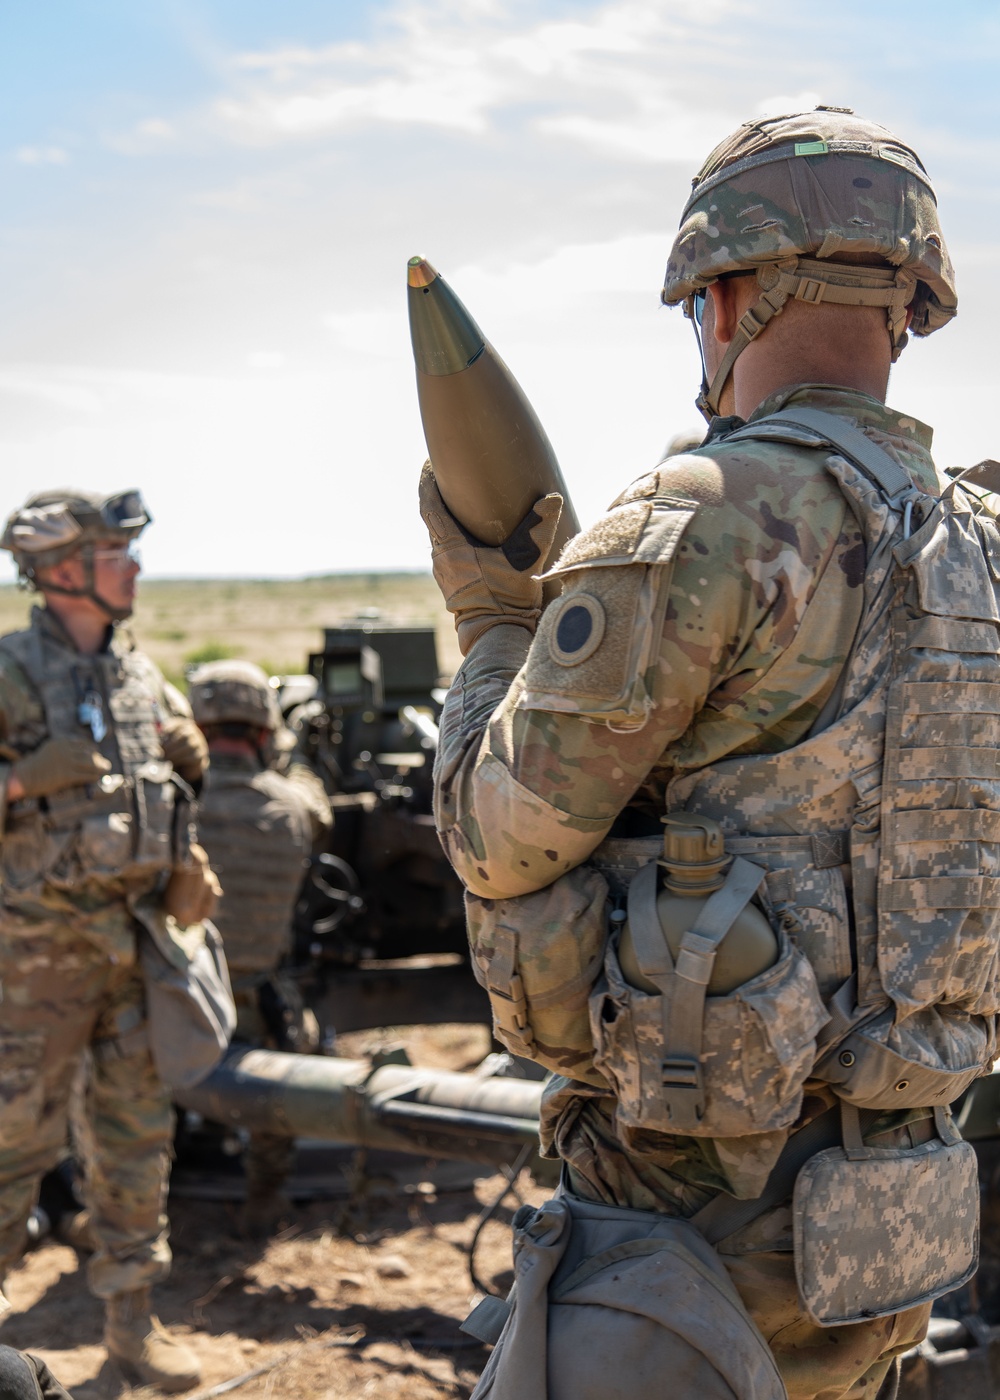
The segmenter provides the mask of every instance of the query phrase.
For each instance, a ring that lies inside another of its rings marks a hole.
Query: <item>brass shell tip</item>
[[[415,288],[421,288],[430,285],[439,275],[427,260],[420,256],[416,256],[409,259],[407,266],[408,270],[407,274],[408,286]]]

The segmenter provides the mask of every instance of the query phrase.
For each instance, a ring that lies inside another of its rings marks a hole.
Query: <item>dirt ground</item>
[[[188,1340],[203,1362],[204,1380],[188,1400],[224,1393],[215,1388],[253,1371],[258,1374],[224,1391],[241,1397],[294,1397],[298,1400],[349,1397],[430,1400],[470,1396],[487,1351],[460,1332],[458,1325],[478,1296],[470,1279],[468,1249],[480,1212],[508,1183],[490,1170],[405,1159],[407,1170],[394,1174],[356,1156],[349,1156],[351,1188],[297,1207],[290,1225],[263,1246],[240,1238],[237,1203],[173,1198],[171,1203],[174,1272],[155,1294],[161,1319]],[[15,1311],[3,1326],[2,1341],[40,1354],[77,1400],[156,1394],[131,1387],[101,1348],[102,1308],[86,1291],[81,1259],[64,1244],[44,1242],[8,1277],[8,1294]],[[433,1031],[360,1033],[344,1039],[343,1054],[404,1041],[414,1062],[464,1070],[480,1060],[487,1044],[482,1028],[448,1027]],[[481,1235],[476,1254],[477,1275],[495,1288],[505,1288],[510,1279],[510,1218],[518,1202],[510,1196]],[[524,1173],[517,1184],[524,1198],[537,1203],[549,1193]]]

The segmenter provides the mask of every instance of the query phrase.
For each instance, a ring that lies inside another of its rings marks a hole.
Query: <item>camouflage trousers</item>
[[[889,1317],[838,1327],[819,1327],[804,1313],[799,1299],[792,1252],[776,1251],[735,1256],[719,1254],[747,1309],[773,1353],[790,1400],[875,1400],[895,1358],[924,1338],[931,1309],[929,1302]]]
[[[73,1131],[84,1168],[84,1192],[96,1248],[88,1264],[88,1282],[99,1298],[135,1289],[166,1276],[170,1263],[165,1208],[173,1118],[169,1095],[156,1074],[146,1034],[143,984],[129,955],[102,953],[90,942],[57,921],[28,925],[22,921],[16,931],[0,926],[0,1278],[20,1258],[26,1239],[26,1225],[42,1175],[59,1161],[67,1142],[70,1107],[75,1088],[79,1096]]]

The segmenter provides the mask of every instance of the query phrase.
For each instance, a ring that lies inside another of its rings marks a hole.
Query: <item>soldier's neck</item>
[[[764,354],[765,346],[750,344],[739,358],[722,398],[721,415],[734,413],[746,420],[769,395],[792,384],[819,383],[838,386],[863,393],[885,403],[890,365],[889,355],[849,357],[839,353],[825,353],[821,345],[811,355],[774,353]]]
[[[82,655],[95,655],[106,648],[110,636],[110,625],[107,615],[91,599],[45,593],[43,589],[45,605],[49,612],[55,616],[70,640]]]

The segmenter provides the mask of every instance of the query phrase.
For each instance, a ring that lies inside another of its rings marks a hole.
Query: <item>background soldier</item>
[[[291,948],[291,919],[308,858],[333,827],[329,801],[317,776],[297,763],[284,774],[272,770],[282,720],[275,693],[261,668],[244,661],[221,661],[200,666],[190,677],[189,694],[194,717],[207,739],[211,761],[200,803],[199,828],[214,869],[223,881],[225,891],[215,916],[229,963],[238,1018],[236,1040],[286,1050],[314,1051],[319,1043],[315,1018],[304,1008],[298,985],[278,970]],[[247,1201],[244,1222],[251,1234],[272,1228],[288,1205],[280,1191],[294,1163],[295,1140],[278,1134],[254,1131],[245,1158]]]
[[[700,333],[708,439],[637,482],[559,557],[563,594],[538,621],[542,590],[530,576],[552,541],[558,497],[538,501],[515,548],[477,548],[449,514],[427,468],[420,489],[438,577],[467,656],[446,701],[437,769],[437,826],[466,888],[472,950],[504,1043],[556,1070],[542,1104],[542,1143],[564,1160],[568,1194],[519,1222],[517,1304],[476,1395],[631,1396],[668,1390],[677,1397],[857,1397],[892,1393],[892,1358],[922,1337],[932,1297],[968,1277],[975,1256],[976,1176],[943,1108],[994,1056],[998,927],[980,876],[995,869],[998,724],[997,601],[982,542],[996,532],[932,464],[929,428],[884,406],[889,370],[911,331],[926,336],[954,316],[957,303],[931,185],[916,155],[887,131],[840,108],[747,123],[714,151],[696,179],[668,265],[664,301],[683,305]],[[757,890],[771,923],[738,938],[733,920]],[[800,1198],[822,1162],[840,1183],[824,1200]],[[936,1204],[913,1209],[915,1182],[933,1163]],[[789,1197],[799,1164],[826,1144],[798,1179],[794,1228]],[[676,910],[701,882],[697,918]],[[605,894],[618,904],[605,950]]]
[[[0,545],[13,553],[22,579],[42,594],[44,606],[33,610],[28,630],[0,638],[0,740],[4,762],[5,818],[0,850],[0,977],[0,1277],[18,1260],[40,1177],[60,1156],[67,1141],[67,1104],[81,1058],[90,1051],[79,1143],[94,1252],[88,1264],[89,1287],[106,1302],[108,1352],[142,1380],[168,1390],[187,1389],[200,1377],[196,1356],[161,1328],[150,1312],[150,1285],[166,1275],[170,1262],[165,1204],[172,1117],[168,1093],[156,1073],[146,1032],[143,984],[137,968],[136,922],[144,900],[162,900],[173,869],[192,893],[187,809],[191,783],[200,781],[207,751],[194,722],[177,710],[157,669],[116,625],[132,614],[139,565],[133,543],[150,518],[137,491],[106,498],[67,491],[36,495],[10,517]]]

